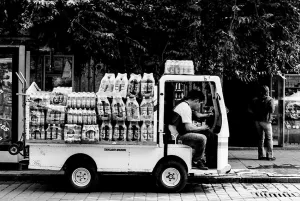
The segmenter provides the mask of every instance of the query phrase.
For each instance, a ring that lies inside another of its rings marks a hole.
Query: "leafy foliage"
[[[24,30],[20,22],[22,22],[22,18],[21,14],[24,12],[24,8],[27,4],[27,0],[3,0],[5,1],[0,1],[0,35],[5,35],[16,36],[20,34],[24,34]]]
[[[261,74],[275,74],[279,72],[299,72],[299,41],[300,3],[296,0],[267,0],[263,1],[255,0],[171,0],[38,0],[16,1],[0,4],[1,25],[0,34],[19,34],[26,31],[35,38],[40,46],[46,45],[58,51],[64,52],[68,51],[74,53],[77,62],[84,63],[92,59],[98,63],[103,63],[107,67],[104,71],[121,72],[155,72],[157,77],[162,74],[164,64],[167,59],[193,59],[198,74],[222,74],[227,77],[236,77],[246,82],[257,79]],[[7,9],[8,4],[12,7],[18,5],[17,16]]]

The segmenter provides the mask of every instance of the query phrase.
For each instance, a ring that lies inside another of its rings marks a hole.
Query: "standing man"
[[[273,141],[272,124],[271,126],[272,118],[272,113],[274,113],[275,108],[274,104],[274,100],[269,96],[269,88],[265,85],[264,85],[260,88],[259,93],[259,95],[255,98],[253,100],[249,108],[249,112],[253,114],[255,122],[255,125],[259,136],[258,149],[258,159],[261,160],[268,160],[273,161],[277,159],[273,156]],[[266,156],[265,158],[264,154],[264,142],[266,138]]]
[[[208,125],[203,125],[199,127],[194,125],[192,122],[192,110],[196,110],[199,108],[199,104],[204,101],[204,96],[202,92],[195,90],[191,90],[188,94],[186,98],[174,108],[171,121],[169,124],[169,129],[172,135],[179,135],[179,139],[183,142],[181,143],[191,147],[195,150],[192,161],[194,167],[198,168],[202,170],[209,170],[204,164],[204,154],[206,146],[207,139],[205,135],[200,133],[209,129]]]

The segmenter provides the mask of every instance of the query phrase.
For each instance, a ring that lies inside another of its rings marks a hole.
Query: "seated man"
[[[186,98],[174,108],[171,121],[168,126],[171,134],[175,136],[179,134],[179,139],[183,142],[181,143],[191,147],[195,150],[192,161],[194,167],[204,170],[209,170],[203,163],[204,159],[204,154],[206,146],[207,139],[205,135],[200,133],[209,129],[208,125],[196,126],[192,123],[192,110],[198,110],[200,102],[204,101],[204,96],[202,92],[195,90],[191,90],[188,94]]]

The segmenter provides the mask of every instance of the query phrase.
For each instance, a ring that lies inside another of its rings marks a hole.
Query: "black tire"
[[[156,185],[160,190],[170,192],[180,192],[186,186],[187,182],[187,171],[182,163],[179,162],[174,160],[167,160],[169,161],[164,161],[159,164],[158,165],[154,173],[155,181],[156,181]]]
[[[66,171],[66,175],[71,187],[77,192],[86,192],[92,190],[95,185],[98,181],[98,176],[97,172],[96,167],[90,164],[77,164],[79,165],[75,165],[69,166],[67,170]]]
[[[19,147],[19,145],[14,143],[15,144],[10,145],[8,149],[8,152],[12,155],[16,155],[20,152]]]

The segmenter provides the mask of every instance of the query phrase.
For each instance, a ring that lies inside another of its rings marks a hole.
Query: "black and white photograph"
[[[69,0],[1,0],[0,5],[0,201],[204,201],[300,201],[300,0]]]

